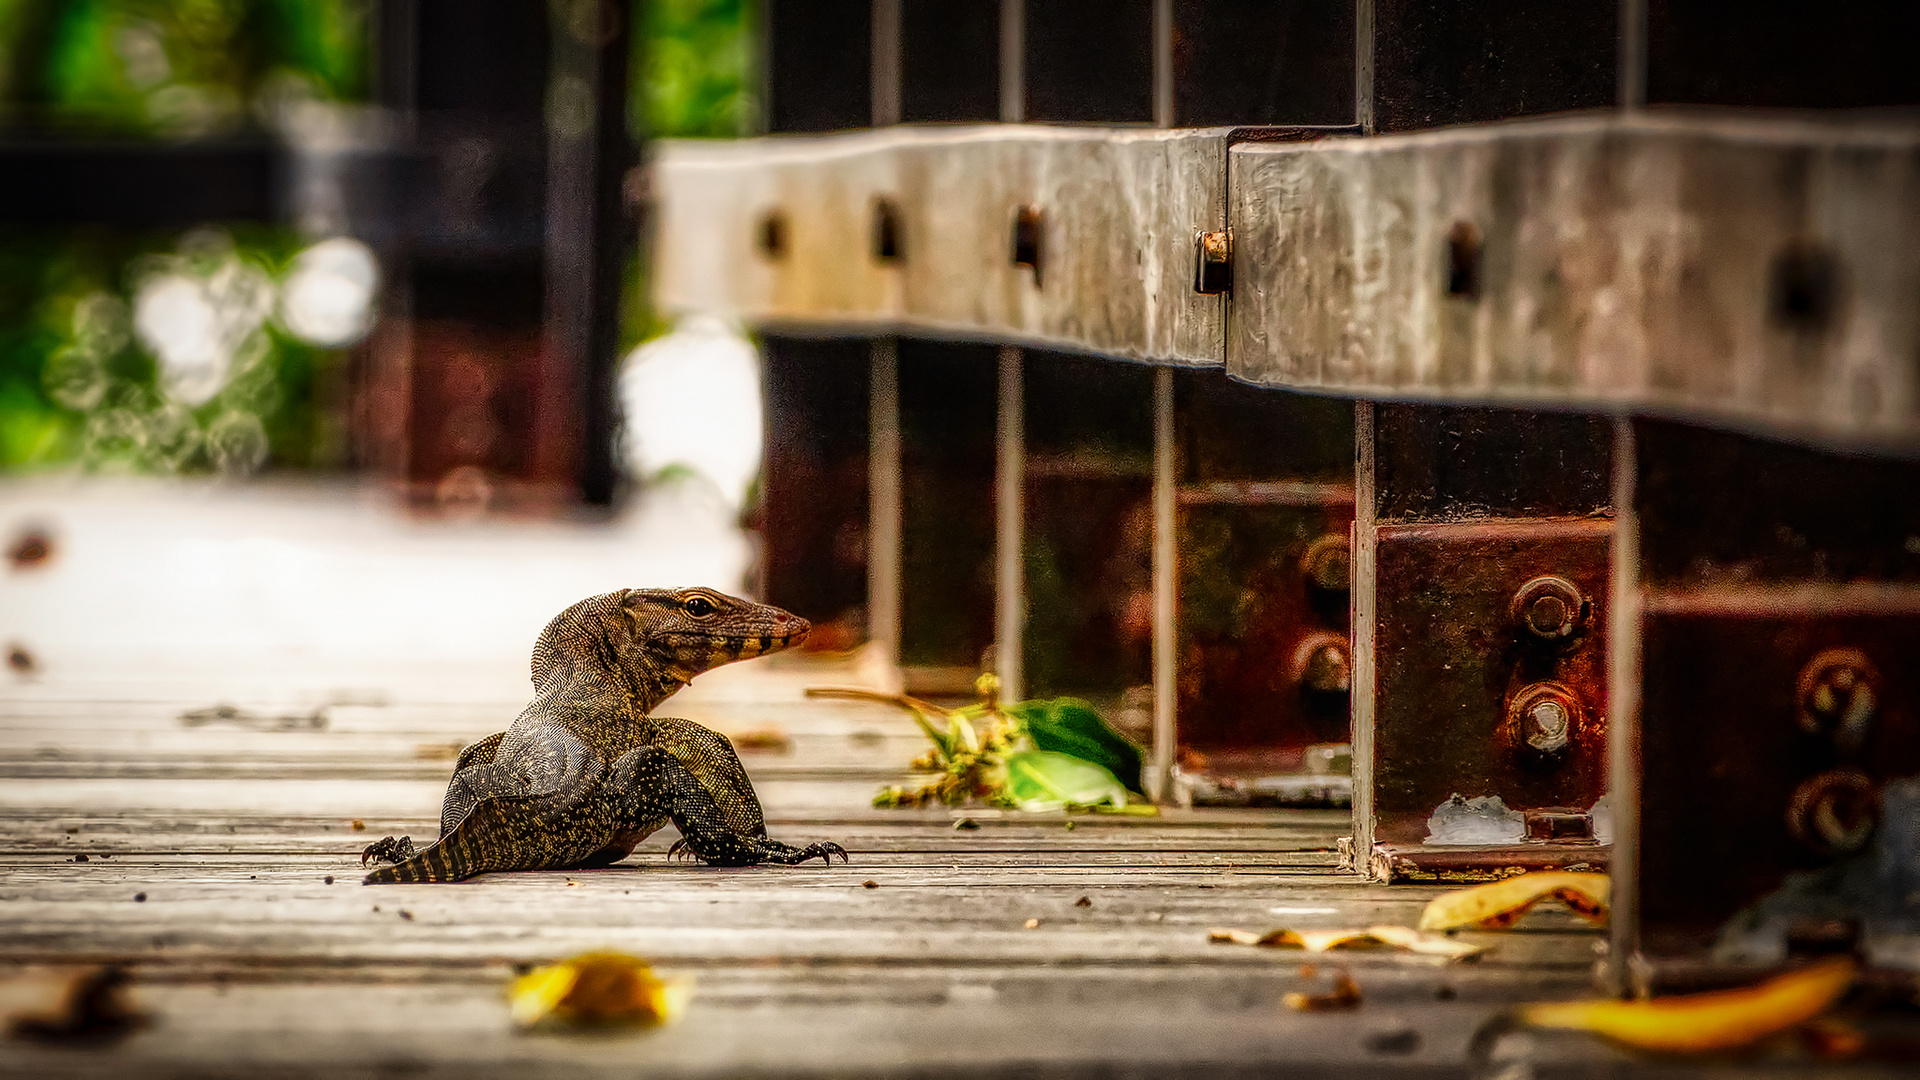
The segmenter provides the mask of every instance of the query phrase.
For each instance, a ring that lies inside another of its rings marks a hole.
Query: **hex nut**
[[[1797,720],[1802,730],[1811,735],[1831,738],[1838,749],[1851,754],[1863,748],[1878,709],[1880,674],[1861,650],[1850,648],[1830,648],[1815,655],[1799,672],[1796,692]]]
[[[1345,636],[1329,632],[1316,632],[1307,636],[1295,650],[1291,671],[1295,683],[1306,690],[1317,693],[1347,693],[1351,687],[1352,662],[1348,640]]]
[[[1207,295],[1225,293],[1231,289],[1231,235],[1228,230],[1197,232],[1195,238],[1194,289],[1196,293]]]
[[[1528,581],[1517,590],[1511,603],[1511,614],[1526,632],[1538,640],[1549,643],[1563,643],[1577,635],[1589,615],[1590,604],[1573,582],[1556,575],[1540,575]]]
[[[1857,853],[1865,847],[1875,832],[1879,815],[1879,790],[1873,780],[1861,771],[1853,769],[1835,769],[1815,776],[1801,784],[1791,797],[1786,816],[1789,832],[1801,843],[1822,857],[1833,858]]]
[[[1579,700],[1569,688],[1557,682],[1541,682],[1526,686],[1513,696],[1508,705],[1507,718],[1511,742],[1515,750],[1537,760],[1553,760],[1562,755],[1572,743],[1574,732],[1584,714]]]
[[[1318,538],[1309,545],[1302,557],[1302,568],[1315,587],[1331,592],[1349,591],[1351,580],[1351,551],[1348,537],[1344,534],[1329,533]]]

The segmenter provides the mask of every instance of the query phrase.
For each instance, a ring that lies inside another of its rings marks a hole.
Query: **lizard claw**
[[[681,859],[691,859],[696,854],[686,840],[682,838],[675,841],[670,847],[667,853],[668,860]]]
[[[361,853],[360,860],[363,867],[375,859],[391,863],[398,863],[414,857],[417,853],[408,835],[397,838],[388,836],[369,845]]]
[[[847,852],[840,845],[830,842],[818,842],[799,848],[776,841],[767,841],[761,853],[763,861],[794,866],[812,858],[820,858],[829,865],[836,853],[845,861],[850,861]]]

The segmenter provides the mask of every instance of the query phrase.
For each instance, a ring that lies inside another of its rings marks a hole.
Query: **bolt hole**
[[[1480,294],[1480,268],[1482,245],[1478,230],[1468,222],[1457,222],[1448,234],[1448,266],[1447,289],[1449,295],[1477,299]]]
[[[1037,282],[1040,271],[1041,247],[1041,211],[1037,206],[1021,206],[1016,213],[1013,227],[1012,262],[1017,266],[1024,266],[1033,268]]]
[[[900,228],[897,209],[891,200],[882,198],[875,201],[874,210],[873,254],[878,261],[893,261],[901,258]]]
[[[1805,331],[1823,330],[1832,320],[1837,299],[1838,272],[1835,260],[1828,251],[1812,243],[1796,242],[1781,251],[1774,259],[1770,277],[1770,309],[1775,322],[1789,329]]]
[[[787,244],[787,229],[784,216],[779,210],[770,211],[761,219],[757,232],[757,244],[763,255],[770,260],[778,260],[784,256]]]

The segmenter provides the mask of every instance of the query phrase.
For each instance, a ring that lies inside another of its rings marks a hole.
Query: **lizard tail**
[[[474,857],[473,846],[456,831],[455,835],[428,848],[410,859],[374,870],[363,879],[363,884],[428,883],[460,881],[482,872],[487,868]]]
[[[526,850],[515,848],[516,842],[524,846],[525,824],[515,824],[537,800],[531,796],[486,798],[473,808],[451,832],[410,859],[376,870],[363,878],[363,884],[455,882],[486,872],[530,868],[543,864],[537,859],[528,859]]]

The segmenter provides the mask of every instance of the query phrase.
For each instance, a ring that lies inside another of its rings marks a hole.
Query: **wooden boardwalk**
[[[1333,849],[1347,818],[1330,812],[1170,812],[1161,817],[968,815],[873,810],[869,797],[924,746],[910,719],[881,704],[805,699],[806,685],[847,681],[848,666],[785,656],[712,672],[662,710],[777,746],[742,753],[780,839],[836,839],[853,854],[849,865],[719,870],[666,862],[669,828],[620,866],[598,872],[491,875],[463,885],[361,887],[356,851],[387,832],[430,838],[454,750],[507,724],[525,701],[514,660],[481,655],[488,668],[340,660],[323,652],[271,664],[272,644],[194,665],[163,651],[63,675],[57,648],[42,675],[8,683],[0,717],[0,1012],[46,1006],[76,964],[131,964],[134,997],[156,1022],[110,1048],[84,1049],[0,1042],[0,1075],[167,1077],[921,1075],[1464,1075],[1471,1036],[1507,1002],[1585,990],[1599,936],[1560,911],[1538,913],[1509,935],[1469,935],[1498,947],[1474,965],[1382,952],[1340,954],[1366,999],[1347,1013],[1293,1013],[1279,1004],[1286,991],[1325,992],[1332,962],[1307,975],[1296,952],[1208,944],[1208,929],[1412,924],[1434,889],[1365,885],[1335,870]],[[697,979],[689,1013],[669,1028],[610,1034],[521,1034],[511,1028],[502,989],[517,968],[600,947],[629,951]],[[1542,1074],[1607,1075],[1625,1060],[1582,1039],[1536,1041]],[[72,561],[57,572],[82,576],[129,551],[74,535]],[[258,513],[230,500],[206,528],[231,528]],[[93,514],[138,534],[146,510]],[[53,627],[46,639],[85,641],[84,629]]]

